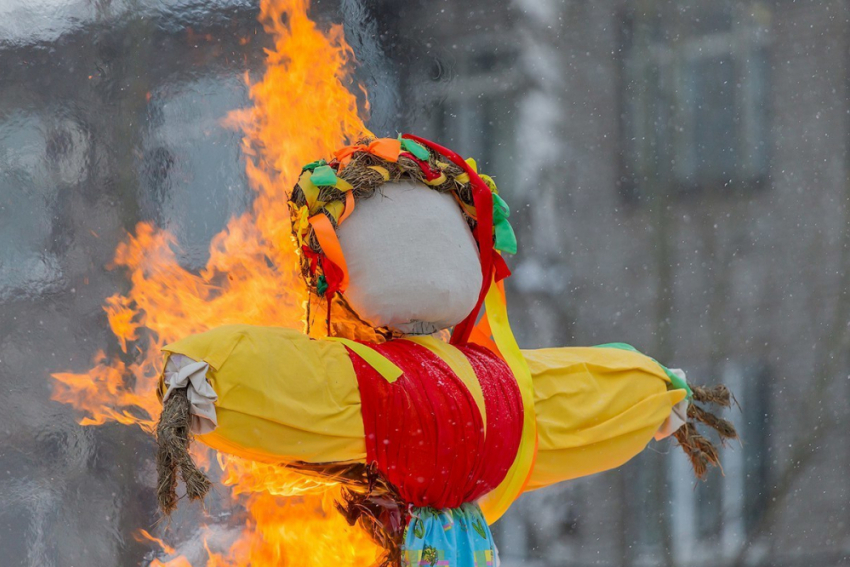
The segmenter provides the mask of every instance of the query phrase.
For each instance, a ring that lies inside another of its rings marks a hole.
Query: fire
[[[149,541],[158,545],[165,553],[170,554],[174,554],[176,550],[170,546],[160,539],[152,535],[146,530],[140,529],[135,537],[139,541]]]
[[[127,271],[130,291],[107,298],[104,307],[119,353],[98,352],[88,373],[54,373],[53,399],[73,406],[83,413],[82,425],[98,425],[109,422],[138,426],[151,433],[160,410],[155,391],[162,363],[160,347],[184,336],[233,322],[303,328],[304,287],[297,271],[296,255],[290,232],[286,193],[294,184],[302,164],[327,155],[344,142],[369,134],[358,112],[358,98],[350,91],[353,53],[345,41],[341,26],[335,25],[323,32],[307,16],[308,0],[262,0],[260,19],[276,45],[267,52],[267,67],[262,81],[249,86],[253,107],[232,112],[225,122],[244,131],[243,150],[247,158],[247,175],[256,195],[252,209],[231,221],[211,242],[209,262],[198,275],[181,267],[174,252],[177,243],[171,234],[144,222],[116,250],[114,266]],[[209,552],[207,567],[310,565],[367,565],[375,562],[378,551],[362,531],[350,527],[332,508],[340,487],[282,469],[218,455],[225,485],[247,512],[243,533],[225,554]],[[174,549],[142,530],[138,536],[157,544],[170,558],[154,561],[153,566],[184,567],[191,565],[185,557],[174,556]]]

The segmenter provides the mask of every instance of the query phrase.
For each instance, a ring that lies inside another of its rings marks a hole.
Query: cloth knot
[[[163,397],[163,404],[167,401],[173,391],[185,388],[190,406],[190,412],[191,416],[190,429],[193,434],[200,435],[212,432],[217,426],[216,410],[214,405],[218,398],[216,393],[206,378],[206,373],[209,368],[209,364],[202,361],[196,361],[184,355],[172,354],[169,358],[164,371],[164,381],[167,389]]]

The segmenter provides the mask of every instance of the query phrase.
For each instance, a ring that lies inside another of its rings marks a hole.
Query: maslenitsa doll
[[[503,282],[510,274],[501,254],[517,252],[508,209],[491,178],[476,171],[476,164],[439,145],[409,134],[395,139],[367,139],[305,166],[290,197],[292,228],[305,280],[311,294],[308,335],[284,328],[228,325],[167,345],[161,393],[165,405],[158,429],[159,501],[166,513],[175,508],[177,473],[182,473],[190,498],[203,498],[210,483],[194,466],[186,451],[190,436],[219,451],[332,478],[348,486],[339,510],[386,548],[386,565],[497,566],[499,557],[489,528],[523,492],[620,466],[645,448],[652,438],[676,437],[700,476],[718,460],[715,448],[697,431],[696,421],[715,429],[723,440],[737,436],[731,424],[699,407],[697,401],[729,407],[731,395],[724,387],[691,388],[680,370],[670,369],[623,343],[584,348],[519,349],[508,324]]]

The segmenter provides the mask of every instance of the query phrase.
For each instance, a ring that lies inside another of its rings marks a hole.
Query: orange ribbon
[[[353,195],[353,191],[349,191],[345,193],[346,197],[345,205],[344,210],[342,214],[337,221],[337,225],[340,226],[350,215],[353,211],[355,207],[355,200]]]
[[[392,138],[379,138],[367,145],[359,144],[344,147],[333,153],[340,163],[338,171],[340,171],[351,161],[352,157],[355,152],[367,152],[391,162],[397,162],[401,148],[401,144],[400,140]]]
[[[344,292],[347,288],[349,281],[349,276],[345,259],[337,236],[332,224],[325,214],[320,213],[308,219],[311,225],[322,249],[322,253],[342,271],[343,275],[342,280],[339,285],[339,291]]]

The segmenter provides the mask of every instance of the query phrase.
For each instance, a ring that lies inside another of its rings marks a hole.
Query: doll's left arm
[[[728,391],[698,389],[696,400],[681,371],[669,369],[625,344],[611,344],[598,347],[560,348],[523,351],[533,380],[538,433],[538,453],[526,490],[533,490],[559,482],[600,472],[620,466],[642,451],[651,440],[675,435],[700,475],[708,464],[716,464],[716,453],[710,443],[696,431],[692,422],[707,414],[722,424],[726,438],[735,436],[730,423],[715,417],[698,407],[691,409],[692,401],[714,401],[729,406]],[[707,400],[706,395],[726,392],[726,398]]]

